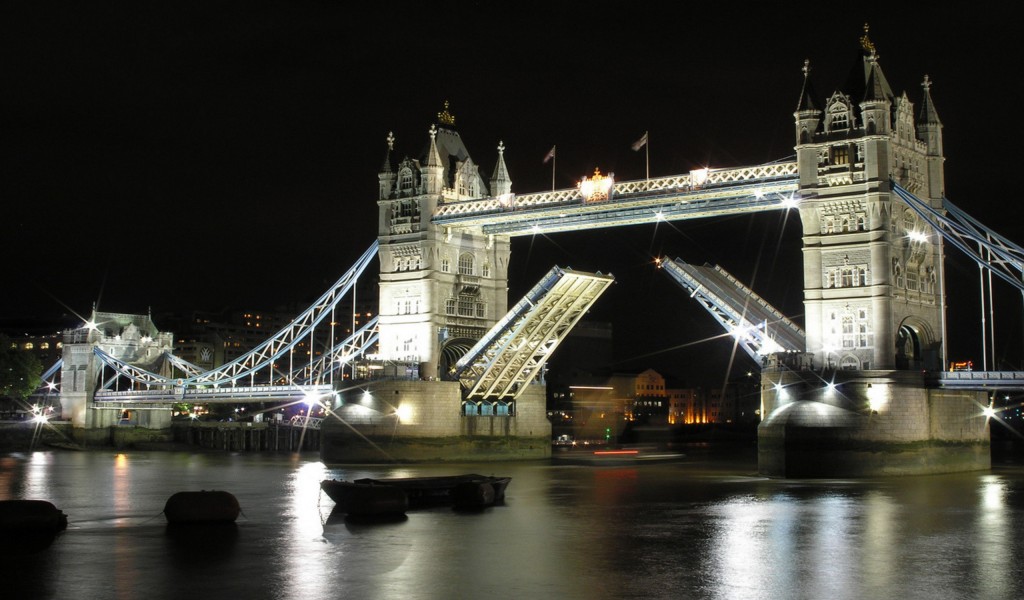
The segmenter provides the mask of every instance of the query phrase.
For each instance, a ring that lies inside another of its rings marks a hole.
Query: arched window
[[[474,269],[474,256],[470,253],[464,253],[459,256],[458,269],[458,273],[462,275],[473,275]]]
[[[409,169],[403,169],[399,175],[399,191],[401,195],[412,195],[414,186],[414,179],[412,171]]]

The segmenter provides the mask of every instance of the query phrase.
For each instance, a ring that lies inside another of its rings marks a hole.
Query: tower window
[[[832,148],[832,165],[845,165],[849,164],[849,150],[847,146],[836,146]]]
[[[459,256],[458,269],[458,273],[464,275],[472,275],[474,270],[474,258],[472,254],[468,253],[465,253]]]

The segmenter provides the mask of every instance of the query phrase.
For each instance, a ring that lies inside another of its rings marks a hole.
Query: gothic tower
[[[944,362],[943,248],[941,236],[891,191],[891,180],[941,210],[944,186],[941,126],[933,106],[927,76],[917,117],[906,92],[895,97],[880,67],[878,54],[865,29],[855,66],[845,87],[837,90],[821,102],[812,89],[809,63],[804,64],[804,86],[795,114],[796,152],[799,165],[803,237],[805,308],[807,352],[812,354],[815,365],[853,370],[888,369],[941,369]]]
[[[389,134],[387,155],[379,179],[379,216],[378,231],[380,268],[379,353],[383,359],[418,364],[421,379],[438,378],[507,312],[507,272],[510,254],[509,237],[436,227],[431,220],[437,206],[443,203],[510,193],[511,183],[503,158],[504,145],[499,144],[497,161],[491,180],[491,194],[477,164],[469,155],[446,105],[430,129],[427,150],[417,158],[405,158],[392,166],[395,138]]]

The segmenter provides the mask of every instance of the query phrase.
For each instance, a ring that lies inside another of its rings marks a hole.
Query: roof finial
[[[389,151],[393,151],[394,143],[396,139],[393,134],[393,131],[389,131],[389,133],[386,139],[388,145],[388,149]]]
[[[455,126],[455,118],[448,110],[449,106],[449,102],[446,100],[444,103],[444,108],[442,112],[439,112],[437,116],[439,121],[441,124]]]
[[[505,148],[503,141],[500,140],[497,149],[499,153],[499,156],[503,156],[503,152]]]
[[[930,88],[932,84],[930,80],[930,77],[926,74],[923,79],[922,86],[924,88],[926,92],[930,92]]]
[[[863,28],[864,34],[860,39],[860,42],[863,50],[873,53],[876,51],[874,44],[871,41],[868,36],[869,28],[869,24],[865,23]]]
[[[811,69],[810,67],[810,63],[809,59],[805,59],[803,68],[802,69],[805,79],[809,76],[809,73]]]

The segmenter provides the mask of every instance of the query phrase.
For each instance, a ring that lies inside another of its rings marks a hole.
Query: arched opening
[[[897,333],[896,342],[895,364],[896,368],[901,370],[920,369],[923,362],[921,340],[917,330],[905,323],[900,325]]]
[[[453,338],[446,341],[440,350],[439,369],[440,378],[444,380],[452,380],[452,372],[455,367],[457,362],[476,344],[476,340],[468,338]]]

